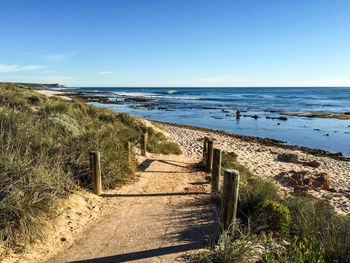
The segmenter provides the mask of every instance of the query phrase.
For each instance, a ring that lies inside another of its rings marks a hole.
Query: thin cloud
[[[110,74],[114,74],[114,72],[112,71],[101,71],[97,73],[99,74],[106,75]]]
[[[67,53],[62,53],[50,54],[45,56],[43,56],[47,59],[51,61],[56,61],[54,62],[63,61],[69,57],[74,56],[78,54],[78,52],[69,52]]]
[[[0,73],[10,73],[28,71],[36,71],[44,69],[48,69],[47,68],[46,66],[38,65],[22,65],[0,64]]]

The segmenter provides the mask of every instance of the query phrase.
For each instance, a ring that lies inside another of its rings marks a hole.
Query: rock
[[[64,237],[61,237],[60,241],[61,239],[61,242],[64,242],[68,240]]]
[[[151,100],[149,99],[138,97],[134,97],[136,98],[125,98],[124,101],[127,102],[148,102]]]
[[[330,176],[325,173],[321,173],[316,175],[315,187],[319,188],[323,190],[329,190],[331,185],[330,178]]]
[[[278,161],[283,162],[299,163],[298,159],[298,155],[291,153],[289,154],[285,153],[281,153],[283,154],[278,154],[277,159]]]
[[[293,187],[296,192],[304,191],[308,191],[312,189],[318,189],[327,190],[331,192],[337,192],[337,190],[331,187],[331,183],[330,176],[324,173],[313,174],[307,171],[299,171],[297,172],[293,170],[288,172],[282,172],[274,178],[280,181],[284,185],[289,187]]]
[[[317,168],[322,164],[316,160],[312,160],[314,161],[303,162],[303,165],[315,168]]]

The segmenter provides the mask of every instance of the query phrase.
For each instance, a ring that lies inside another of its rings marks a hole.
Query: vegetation
[[[311,263],[332,262],[348,262],[350,253],[350,217],[337,214],[331,206],[327,203],[311,197],[295,196],[283,200],[279,195],[276,185],[270,181],[259,178],[251,173],[244,167],[238,164],[234,153],[223,153],[222,170],[229,169],[235,169],[240,171],[241,176],[239,200],[238,207],[239,231],[234,238],[226,233],[222,234],[217,245],[212,247],[207,251],[194,256],[193,261],[201,263],[234,262],[246,262],[247,257],[251,258],[257,246],[264,247],[265,252],[260,254],[260,259],[264,262],[307,262]]]
[[[55,199],[65,196],[78,187],[90,187],[89,172],[89,151],[98,149],[101,153],[103,183],[105,188],[114,187],[129,180],[133,177],[136,166],[135,162],[129,163],[126,152],[125,144],[128,140],[135,144],[139,143],[142,131],[149,130],[149,141],[147,148],[151,151],[158,153],[179,153],[179,147],[168,141],[161,133],[157,133],[141,124],[138,120],[126,114],[117,114],[109,110],[77,102],[68,102],[58,98],[51,98],[41,95],[34,90],[20,85],[10,84],[0,84],[0,248],[21,248],[33,240],[41,237],[43,228],[50,217],[55,216]]]
[[[287,263],[291,262],[298,263],[321,263],[325,262],[323,255],[323,251],[321,246],[313,244],[313,243],[306,239],[294,238],[291,244],[286,251],[286,252],[281,255],[273,251],[269,252],[264,255],[264,261],[268,263]]]

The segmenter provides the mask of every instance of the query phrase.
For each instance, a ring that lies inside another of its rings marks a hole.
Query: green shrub
[[[42,109],[44,113],[48,114],[53,113],[67,113],[67,112],[69,109],[69,105],[66,101],[60,100],[56,98],[53,98],[49,100],[44,104]]]
[[[295,238],[291,244],[286,251],[286,252],[280,255],[273,251],[268,253],[263,256],[263,261],[267,263],[278,263],[280,262],[287,263],[291,262],[296,263],[321,263],[325,262],[323,255],[323,250],[321,246],[313,243],[308,240]]]
[[[256,240],[251,237],[243,235],[239,238],[234,240],[230,233],[225,232],[220,235],[217,245],[211,248],[207,251],[194,255],[190,262],[199,263],[219,263],[246,262],[254,256],[254,248],[256,244]]]
[[[168,140],[163,133],[159,132],[155,132],[153,128],[147,128],[148,136],[147,149],[148,151],[153,153],[168,154],[174,154],[178,155],[182,153],[182,152],[178,144],[168,141]]]
[[[331,206],[324,201],[306,197],[293,197],[287,202],[291,212],[294,231],[297,236],[308,239],[313,243],[322,246],[324,249],[324,255],[326,260],[330,262],[334,261],[343,262],[348,262],[350,253],[350,219],[349,215],[345,216],[337,214]]]
[[[281,235],[285,237],[288,237],[290,233],[291,216],[288,207],[281,203],[277,201],[269,200],[265,200],[262,206],[260,218],[261,222],[262,222],[266,225],[267,229],[268,230]]]

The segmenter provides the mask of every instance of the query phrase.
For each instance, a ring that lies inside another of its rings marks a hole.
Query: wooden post
[[[209,175],[210,174],[212,170],[213,156],[213,139],[209,138],[208,139],[208,147],[207,154],[206,171]]]
[[[100,152],[98,151],[91,151],[90,154],[90,158],[91,178],[91,182],[93,186],[93,191],[96,195],[100,195],[102,192],[102,188],[101,171],[100,156]]]
[[[130,141],[127,141],[125,145],[126,150],[127,152],[128,158],[128,162],[130,165],[131,161],[131,145]]]
[[[213,152],[213,165],[211,183],[211,190],[212,194],[217,194],[219,189],[219,177],[221,173],[221,168],[222,154],[222,150],[215,148]]]
[[[206,166],[207,155],[208,143],[208,137],[204,137],[203,144],[203,158],[202,160],[203,166]]]
[[[146,151],[147,145],[148,133],[146,132],[142,134],[141,139],[141,154],[142,156],[146,156],[146,153],[147,149]]]
[[[222,206],[222,230],[230,230],[233,234],[235,227],[238,200],[239,186],[239,182],[240,176],[238,170],[228,169],[224,171],[224,183],[223,187]]]

